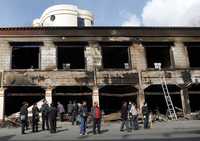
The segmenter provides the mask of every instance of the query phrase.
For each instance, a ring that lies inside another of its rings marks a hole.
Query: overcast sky
[[[95,16],[95,25],[98,26],[200,26],[200,0],[0,0],[0,27],[13,26],[31,26],[33,19],[39,18],[44,10],[50,6],[57,4],[72,4],[76,5],[81,9],[87,9],[91,11]]]

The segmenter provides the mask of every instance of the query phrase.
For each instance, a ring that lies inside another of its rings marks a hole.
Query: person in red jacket
[[[99,106],[97,102],[94,102],[94,106],[92,107],[91,112],[93,120],[93,134],[96,134],[96,128],[99,135],[100,134],[101,122],[101,111]]]

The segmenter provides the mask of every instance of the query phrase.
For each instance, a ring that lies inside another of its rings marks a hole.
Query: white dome
[[[45,10],[40,18],[40,21],[36,20],[33,21],[33,26],[37,26],[39,21],[40,26],[76,26],[80,25],[77,23],[79,22],[78,18],[82,18],[84,22],[85,23],[81,25],[87,26],[91,26],[93,22],[93,16],[91,12],[87,10],[84,10],[78,9],[78,7],[74,5],[60,4],[62,5],[55,5],[50,7]]]

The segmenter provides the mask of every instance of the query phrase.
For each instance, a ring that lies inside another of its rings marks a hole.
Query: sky
[[[25,26],[31,26],[33,19],[40,17],[45,9],[51,6],[58,4],[70,4],[77,5],[81,9],[85,9],[89,10],[94,14],[95,20],[95,26],[200,26],[200,0],[0,0],[0,27]]]

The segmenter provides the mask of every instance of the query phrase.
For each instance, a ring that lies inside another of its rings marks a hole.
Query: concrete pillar
[[[130,55],[132,68],[139,70],[145,70],[147,67],[146,56],[145,49],[141,43],[133,43],[131,47],[130,48]]]
[[[174,58],[173,62],[174,61],[175,68],[188,68],[189,66],[189,61],[187,47],[183,45],[185,44],[179,41],[177,41],[173,44],[175,45],[172,47],[173,58],[174,56],[173,60]]]
[[[5,96],[5,89],[4,88],[0,88],[0,121],[3,121],[4,119],[4,110],[5,102],[4,104],[5,100],[4,102]]]
[[[53,88],[47,88],[45,92],[45,98],[49,105],[50,104],[52,103],[52,94]]]
[[[99,98],[99,88],[95,86],[93,87],[92,98],[92,102],[94,106],[94,102],[96,102],[100,105],[99,101],[100,103]]]
[[[190,100],[189,101],[188,89],[186,88],[182,88],[180,92],[181,96],[181,98],[183,113],[184,115],[189,114],[191,113]]]
[[[145,101],[144,89],[143,91],[143,89],[139,89],[139,92],[137,96],[137,106],[138,106],[140,110],[140,112]]]
[[[102,58],[101,49],[98,43],[99,42],[89,42],[89,44],[90,45],[86,46],[85,53],[86,67],[88,71],[94,71],[95,67],[98,68],[100,68],[102,64]]]
[[[56,48],[55,44],[51,41],[44,41],[44,46],[42,46],[40,50],[41,52],[40,51],[41,55],[41,69],[44,70],[50,70],[57,69],[57,65],[56,60],[57,62],[56,55]]]
[[[11,66],[11,60],[12,48],[11,48],[9,43],[8,41],[0,40],[0,49],[1,47],[0,56],[0,70],[5,70],[3,71],[7,70],[10,70]]]

